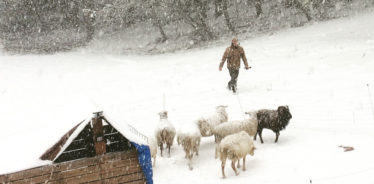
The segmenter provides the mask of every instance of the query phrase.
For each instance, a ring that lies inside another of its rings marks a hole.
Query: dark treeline
[[[106,38],[118,32],[124,32],[142,26],[150,31],[154,37],[149,37],[149,42],[155,44],[162,44],[166,42],[193,40],[194,45],[215,40],[222,36],[231,36],[251,32],[262,32],[281,28],[285,26],[301,26],[311,21],[319,21],[344,16],[344,11],[355,8],[372,7],[374,3],[369,0],[357,0],[354,7],[352,0],[237,0],[233,1],[225,0],[89,0],[1,0],[0,5],[0,37],[2,45],[6,50],[20,52],[54,52],[84,46],[95,38]]]

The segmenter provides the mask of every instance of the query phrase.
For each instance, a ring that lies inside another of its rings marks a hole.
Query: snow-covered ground
[[[293,117],[287,129],[282,131],[278,143],[274,143],[275,134],[269,130],[264,130],[264,144],[254,141],[257,148],[254,157],[247,156],[247,170],[236,177],[229,164],[226,167],[226,179],[221,178],[220,161],[214,159],[214,138],[203,138],[200,148],[200,156],[193,159],[194,170],[190,171],[182,149],[175,143],[171,151],[171,157],[158,157],[154,173],[154,183],[311,183],[374,183],[374,111],[372,101],[374,97],[374,19],[374,13],[370,12],[353,17],[340,19],[289,30],[240,42],[253,69],[246,71],[242,69],[239,76],[238,86],[239,94],[235,95],[225,89],[229,77],[227,69],[219,73],[218,66],[226,44],[206,49],[197,49],[171,54],[148,56],[98,55],[82,51],[48,55],[8,55],[0,51],[0,130],[0,173],[6,173],[42,164],[37,158],[71,128],[94,111],[103,110],[109,116],[117,120],[117,124],[128,123],[147,135],[152,135],[159,119],[158,112],[164,109],[169,110],[169,119],[177,129],[203,115],[212,113],[217,105],[228,105],[229,120],[244,119],[243,111],[265,108],[274,109],[281,105],[289,105]],[[353,146],[354,150],[350,152],[344,152],[340,145]]]

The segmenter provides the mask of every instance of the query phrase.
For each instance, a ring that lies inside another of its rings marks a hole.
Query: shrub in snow
[[[228,120],[228,115],[226,111],[227,106],[223,106],[221,105],[216,107],[216,111],[213,115],[206,117],[202,117],[196,121],[196,123],[199,129],[201,134],[203,137],[212,136],[213,134],[213,128],[218,125],[224,122],[227,122]]]
[[[160,148],[161,154],[162,157],[163,146],[165,143],[167,147],[169,155],[170,157],[170,149],[173,144],[173,142],[176,132],[174,127],[170,122],[168,119],[167,111],[162,111],[158,114],[160,115],[160,120],[158,124],[156,129],[155,134],[157,140],[157,144]]]
[[[292,117],[288,106],[279,106],[277,110],[269,110],[265,109],[257,111],[258,127],[257,132],[254,138],[255,141],[258,133],[261,140],[261,143],[263,143],[262,135],[262,131],[264,128],[271,129],[275,134],[276,132],[276,137],[275,142],[277,142],[280,134],[279,132],[284,129],[285,129],[289,122],[289,121]]]
[[[254,136],[256,134],[258,125],[257,117],[255,116],[251,116],[253,117],[244,120],[230,121],[229,122],[217,125],[213,130],[213,135],[214,133],[216,143],[218,143],[225,137],[229,135],[243,131],[247,132],[250,136]]]
[[[200,145],[201,135],[199,130],[195,124],[189,124],[188,123],[189,127],[183,127],[183,129],[178,130],[177,137],[177,141],[178,145],[182,145],[183,149],[185,153],[185,158],[188,159],[188,165],[190,170],[192,170],[193,169],[192,164],[192,159],[194,152],[197,157],[198,155],[198,150]]]
[[[216,156],[214,157],[218,158],[219,157],[222,162],[221,168],[222,170],[222,174],[223,178],[226,178],[224,170],[227,158],[228,159],[232,161],[231,165],[236,175],[238,175],[239,174],[235,167],[235,163],[238,162],[238,169],[240,166],[240,159],[243,158],[243,171],[245,171],[245,159],[247,154],[254,155],[254,150],[256,149],[251,138],[245,131],[241,131],[241,132],[230,135],[225,137],[216,147]]]

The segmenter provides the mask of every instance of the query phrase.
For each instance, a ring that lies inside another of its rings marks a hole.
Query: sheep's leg
[[[276,132],[276,136],[275,143],[277,143],[280,133],[278,132]]]
[[[262,130],[264,129],[260,129],[258,132],[261,142],[261,143],[265,143],[263,141],[262,134]]]
[[[216,136],[215,134],[215,143],[218,143],[216,144],[220,143],[223,138],[223,137],[218,135]]]
[[[192,163],[190,161],[188,164],[189,170],[193,170]]]
[[[154,158],[154,165],[155,167],[156,159],[156,155]]]
[[[161,156],[162,157],[163,148],[163,144],[162,143],[158,146],[160,146]]]
[[[223,161],[221,165],[222,173],[222,177],[225,178],[226,178],[224,171],[225,165],[225,163]]]
[[[170,158],[170,153],[171,145],[169,144],[167,146],[168,148],[168,152]]]
[[[235,174],[238,175],[239,174],[236,169],[235,166],[235,161],[232,161],[231,165],[233,170],[234,170]]]
[[[217,136],[217,140],[216,143],[219,144],[223,138],[221,136]]]
[[[199,139],[196,145],[195,144],[196,152],[196,156],[200,155],[199,154],[198,152],[200,144],[200,140]]]
[[[192,170],[193,169],[192,164],[192,159],[193,153],[190,153],[188,157],[189,162],[188,160],[189,163],[188,164],[190,170]]]
[[[237,168],[240,168],[240,158],[237,164]]]
[[[247,170],[246,169],[245,166],[245,162],[246,156],[244,156],[243,159],[243,171]],[[240,163],[240,160],[239,161]]]
[[[219,158],[218,157],[218,145],[216,145],[215,154],[215,159]]]

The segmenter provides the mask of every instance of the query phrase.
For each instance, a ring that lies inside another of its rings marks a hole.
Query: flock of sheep
[[[237,176],[239,174],[235,167],[236,162],[239,169],[240,165],[240,159],[243,159],[243,171],[245,171],[245,159],[247,154],[254,155],[255,147],[252,139],[256,140],[257,134],[258,134],[263,144],[262,131],[264,128],[271,129],[276,135],[275,143],[278,141],[280,131],[286,128],[292,116],[289,110],[288,106],[280,106],[275,110],[264,109],[245,113],[251,116],[248,119],[235,121],[228,121],[228,115],[226,111],[227,106],[221,106],[216,106],[216,112],[210,116],[197,119],[194,123],[191,123],[189,128],[182,129],[177,132],[172,124],[168,119],[168,115],[167,111],[163,111],[159,112],[160,120],[155,132],[156,141],[151,139],[150,140],[149,144],[153,160],[153,165],[155,165],[158,146],[162,155],[165,143],[170,157],[170,149],[173,143],[176,134],[177,136],[177,143],[182,146],[185,153],[185,158],[188,159],[188,166],[191,171],[193,169],[192,160],[194,153],[197,157],[201,139],[203,137],[214,136],[216,144],[215,157],[220,159],[222,163],[221,167],[223,179],[226,177],[224,170],[227,158],[232,161],[231,166]]]

